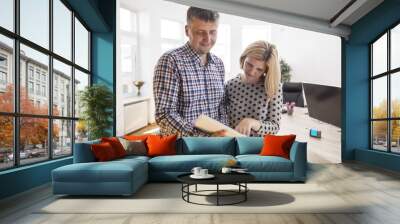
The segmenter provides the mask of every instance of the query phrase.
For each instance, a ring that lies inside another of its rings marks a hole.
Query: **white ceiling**
[[[284,12],[321,19],[329,21],[332,17],[350,2],[352,0],[251,0],[247,1],[237,0],[226,0],[227,2],[244,3],[248,5],[269,9],[272,9]]]
[[[351,31],[350,26],[378,5],[384,0],[166,0],[187,5],[211,9],[221,12],[262,20],[268,22],[300,28],[339,36],[348,37]],[[349,7],[338,16],[336,20],[332,20],[348,3],[352,3]]]

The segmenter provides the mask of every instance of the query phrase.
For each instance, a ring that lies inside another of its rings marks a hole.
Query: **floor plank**
[[[363,224],[367,223],[391,224],[400,223],[400,174],[358,163],[345,163],[343,164],[310,164],[308,182],[317,184],[336,194],[344,200],[352,203],[356,202],[362,206],[362,212],[358,214],[263,214],[37,214],[33,212],[40,207],[55,200],[51,193],[50,185],[46,185],[5,200],[0,201],[0,223],[31,224],[76,223],[89,224],[96,223],[127,224],[131,223],[152,224],[177,224],[181,223],[198,224],[214,224],[227,223],[231,224],[288,223],[326,223],[330,224],[335,223]]]

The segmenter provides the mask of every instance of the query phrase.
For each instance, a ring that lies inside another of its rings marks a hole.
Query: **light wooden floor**
[[[400,224],[400,173],[394,173],[357,163],[348,163],[344,164],[311,164],[309,173],[308,182],[319,184],[347,201],[361,202],[365,204],[360,213],[352,214],[150,214],[37,214],[33,212],[55,199],[48,185],[0,202],[0,223],[27,223],[31,224],[70,223],[82,223],[87,224],[91,223],[122,224],[134,223],[143,224],[169,223],[174,224],[184,223],[215,224],[226,223],[230,224],[287,223],[356,223]]]
[[[296,134],[296,140],[299,141],[307,142],[307,151],[308,161],[314,163],[341,163],[341,128],[335,126],[310,117],[308,114],[308,109],[300,107],[295,107],[293,115],[283,114],[282,115],[280,130],[277,135]],[[321,138],[315,138],[309,136],[309,132],[311,128],[316,128],[322,132]]]
[[[152,123],[147,126],[133,132],[128,134],[129,135],[139,135],[151,133],[158,132],[159,130],[159,128],[157,124],[156,123]]]

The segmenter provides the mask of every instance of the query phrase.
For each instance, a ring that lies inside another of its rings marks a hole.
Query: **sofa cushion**
[[[73,156],[73,162],[75,163],[94,162],[96,161],[96,157],[95,159],[93,152],[91,150],[91,145],[94,144],[99,144],[100,142],[100,140],[96,140],[92,141],[75,143],[74,151]]]
[[[169,171],[178,172],[191,172],[192,167],[202,167],[208,169],[212,172],[218,171],[226,164],[229,159],[236,159],[230,155],[220,155],[210,154],[208,155],[183,155],[167,156],[163,156],[155,157],[149,160],[149,170],[153,172],[156,171],[171,172]]]
[[[144,135],[125,135],[124,138],[128,140],[137,140],[146,141],[147,137],[151,135],[150,134],[146,134]]]
[[[147,151],[146,144],[144,141],[140,140],[128,140],[123,138],[119,138],[120,141],[123,146],[127,156],[130,155],[136,155],[145,156],[147,155]]]
[[[101,137],[101,142],[108,142],[112,147],[114,151],[117,158],[121,158],[126,156],[126,152],[123,146],[117,137],[103,137],[102,139]]]
[[[56,169],[52,171],[53,177],[53,181],[62,182],[128,182],[132,181],[132,177],[134,172],[143,172],[143,175],[147,176],[147,173],[144,173],[143,170],[148,170],[143,167],[147,166],[146,162],[136,159],[131,159],[130,161],[124,160],[118,160],[106,162],[79,163],[67,165]]]
[[[234,155],[235,151],[235,139],[231,137],[182,137],[182,143],[181,152],[178,152],[178,154],[192,155],[211,154],[217,154]]]
[[[275,156],[271,156],[249,155],[239,155],[235,157],[238,161],[241,168],[247,168],[249,172],[292,172],[293,170],[293,163],[289,160],[282,157]]]
[[[236,155],[253,154],[258,154],[260,153],[263,146],[263,138],[261,137],[237,137],[236,139],[237,143],[236,148]]]
[[[156,156],[171,155],[175,155],[176,153],[176,142],[177,136],[175,135],[164,136],[158,135],[150,135],[152,136],[148,136],[146,141],[148,149],[148,156],[152,157]]]
[[[283,157],[287,159],[290,159],[290,150],[293,143],[295,141],[296,135],[290,134],[292,135],[283,135],[279,136],[275,135],[265,135],[264,138],[264,143],[260,155],[265,156],[278,156]]]
[[[123,161],[130,162],[136,160],[142,161],[145,162],[149,162],[147,161],[151,158],[146,156],[133,155],[129,155],[131,156],[126,156],[126,157],[115,160],[112,162],[119,162]]]
[[[118,158],[115,151],[110,143],[106,142],[104,142],[97,144],[93,144],[91,145],[91,149],[96,159],[96,161],[100,161],[100,162],[113,160]]]

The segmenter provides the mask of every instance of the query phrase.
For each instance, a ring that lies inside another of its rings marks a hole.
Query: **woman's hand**
[[[243,118],[235,128],[235,130],[247,136],[249,136],[251,132],[251,130],[259,130],[261,126],[261,122],[260,122],[257,120],[250,118]]]

